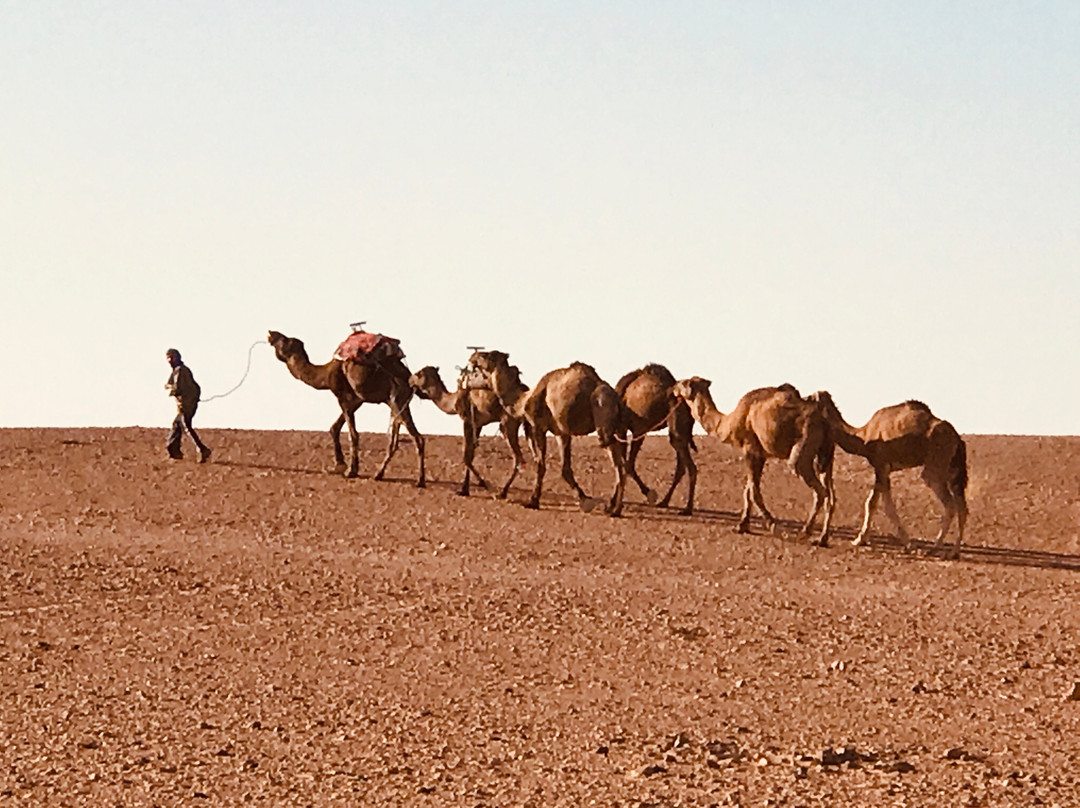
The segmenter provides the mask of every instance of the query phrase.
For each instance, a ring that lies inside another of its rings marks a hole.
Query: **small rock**
[[[1074,683],[1070,691],[1066,696],[1066,700],[1076,701],[1080,701],[1080,681]]]
[[[680,732],[672,739],[670,747],[672,749],[683,749],[691,745],[692,741],[685,733]]]
[[[644,768],[642,772],[642,776],[649,777],[658,774],[666,773],[667,771],[666,767],[656,764]]]
[[[839,750],[835,750],[831,747],[828,747],[823,750],[821,760],[821,765],[826,766],[836,766],[853,762],[857,759],[857,751],[852,747],[844,747]]]

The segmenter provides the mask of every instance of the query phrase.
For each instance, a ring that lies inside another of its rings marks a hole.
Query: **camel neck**
[[[726,442],[729,437],[730,430],[728,416],[718,410],[714,403],[708,395],[700,395],[688,402],[692,413],[695,419],[707,433],[718,437]]]
[[[461,395],[460,391],[452,393],[448,390],[443,381],[439,377],[437,384],[433,384],[431,389],[425,391],[429,398],[436,407],[445,413],[450,414],[455,414],[457,413]]]
[[[507,411],[519,414],[518,410],[525,399],[528,388],[518,380],[514,379],[511,373],[504,369],[498,367],[490,374],[491,386],[502,407]]]
[[[331,389],[331,380],[335,370],[340,364],[337,359],[323,365],[316,365],[311,363],[306,354],[294,354],[287,359],[286,364],[290,372],[295,378],[316,389]]]
[[[867,444],[861,428],[857,428],[845,421],[838,411],[834,410],[828,413],[828,421],[832,435],[832,439],[846,452],[865,456],[867,451]]]

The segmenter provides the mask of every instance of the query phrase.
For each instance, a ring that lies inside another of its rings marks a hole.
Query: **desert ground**
[[[534,476],[526,468],[504,502],[481,490],[459,498],[461,438],[429,437],[428,488],[415,488],[416,453],[405,443],[382,483],[373,480],[386,437],[364,434],[359,480],[328,474],[332,450],[326,433],[203,430],[215,453],[209,464],[166,459],[163,429],[0,429],[0,805],[81,806],[306,805],[512,806],[1080,806],[1080,700],[1070,698],[1080,677],[1080,437],[968,436],[970,520],[960,560],[902,550],[880,514],[868,547],[850,547],[873,476],[864,460],[838,453],[836,530],[830,548],[818,548],[795,536],[811,495],[780,461],[766,468],[764,495],[786,534],[735,533],[744,469],[734,450],[697,436],[700,475],[694,516],[648,506],[631,485],[623,518],[581,512],[555,468],[549,469],[541,511],[521,508]],[[937,505],[914,471],[893,478],[900,514],[915,537],[937,533]],[[575,440],[575,469],[586,490],[606,495],[614,476],[594,437]],[[638,467],[662,492],[673,470],[673,455],[663,435],[649,438]],[[498,437],[484,437],[477,458],[492,484],[503,481],[511,455]]]

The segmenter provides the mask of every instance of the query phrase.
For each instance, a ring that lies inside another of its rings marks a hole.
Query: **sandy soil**
[[[634,489],[622,520],[580,511],[553,470],[540,512],[520,507],[533,473],[526,471],[507,502],[458,496],[460,440],[446,436],[429,439],[429,488],[415,489],[415,453],[406,444],[384,483],[372,481],[384,437],[365,435],[360,480],[329,476],[330,446],[326,434],[205,430],[215,456],[209,465],[165,459],[163,430],[132,429],[0,430],[0,805],[835,806],[1074,806],[1080,804],[1080,701],[1068,698],[1080,676],[1080,438],[970,437],[969,541],[957,563],[906,552],[880,533],[865,549],[849,547],[872,476],[863,460],[840,455],[835,546],[816,549],[793,536],[810,503],[809,492],[778,462],[766,470],[765,497],[791,536],[734,533],[743,470],[733,451],[699,436],[699,511],[690,518],[648,507]],[[900,512],[915,536],[934,534],[935,504],[912,472],[895,481]],[[590,437],[576,442],[577,477],[589,491],[606,493],[613,479],[605,456]],[[666,439],[655,437],[643,452],[642,474],[662,488],[674,464]],[[483,439],[479,464],[501,482],[510,455],[495,437]]]

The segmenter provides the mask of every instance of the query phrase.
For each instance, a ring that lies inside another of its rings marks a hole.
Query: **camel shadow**
[[[966,543],[960,547],[960,561],[1006,566],[1080,571],[1080,555],[977,545]],[[939,548],[933,540],[915,539],[910,549],[896,536],[870,532],[861,548],[851,548],[850,543],[859,532],[853,527],[835,526],[830,529],[830,545],[826,549],[848,548],[858,550],[870,549],[915,561],[943,560],[952,546],[948,540]],[[672,508],[659,508],[642,503],[627,503],[626,507],[633,518],[662,523],[694,522],[709,525],[725,526],[734,531],[739,521],[739,513],[694,507],[693,515],[685,515]],[[799,535],[803,524],[796,520],[778,518],[777,523],[781,532],[777,534],[765,530],[758,516],[753,516],[747,536],[771,537],[783,541],[806,546],[807,538]]]
[[[249,469],[261,471],[275,471],[293,474],[300,474],[312,476],[335,476],[331,470],[279,465],[265,463],[245,462],[229,460],[218,460],[214,459],[211,465],[241,469]]]

